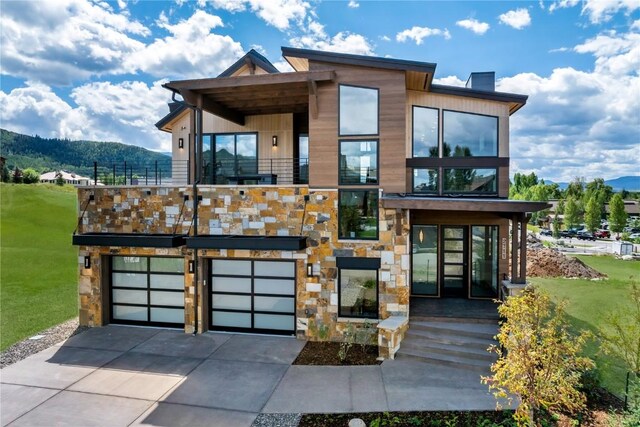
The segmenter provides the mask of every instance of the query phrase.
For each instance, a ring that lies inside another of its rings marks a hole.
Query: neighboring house
[[[51,183],[55,184],[57,182],[58,176],[61,176],[65,183],[78,186],[87,186],[91,184],[92,179],[87,177],[83,177],[79,175],[61,170],[62,171],[57,171],[47,172],[41,175],[40,176],[40,182],[45,183]]]
[[[216,330],[287,334],[310,340],[340,340],[347,324],[392,319],[380,325],[380,354],[392,358],[407,326],[411,302],[423,298],[495,299],[505,278],[516,284],[525,282],[525,241],[528,213],[546,208],[546,203],[507,200],[509,181],[509,117],[526,104],[527,96],[494,91],[494,73],[474,73],[464,88],[432,84],[436,64],[289,48],[281,50],[295,72],[281,73],[253,49],[217,78],[166,82],[165,87],[175,95],[169,114],[157,123],[158,128],[172,134],[174,164],[184,163],[173,171],[173,186],[140,186],[92,187],[79,189],[80,228],[73,242],[80,247],[80,324],[94,326],[115,323],[180,327],[186,332]]]

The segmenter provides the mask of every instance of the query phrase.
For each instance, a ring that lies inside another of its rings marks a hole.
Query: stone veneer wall
[[[379,208],[379,241],[351,241],[338,239],[338,190],[317,190],[302,186],[201,186],[200,191],[198,234],[277,235],[284,236],[307,235],[309,247],[300,251],[199,250],[200,257],[297,259],[296,326],[298,337],[313,340],[341,340],[345,326],[350,319],[338,318],[338,305],[336,257],[347,256],[380,258],[379,283],[379,315],[382,320],[391,315],[408,316],[410,255],[408,214]],[[193,211],[191,187],[99,187],[79,189],[79,204],[82,209],[89,194],[95,194],[95,200],[90,202],[81,224],[80,232],[153,233],[187,233],[191,225]],[[101,275],[100,254],[174,255],[192,257],[192,251],[184,249],[109,248],[81,247],[79,256],[81,323],[92,326],[101,324]],[[193,275],[185,274],[185,331],[193,331]],[[92,267],[88,271],[83,268],[83,255],[92,255]],[[313,263],[314,277],[306,277],[306,263]],[[202,307],[200,303],[198,330],[204,330]],[[203,299],[207,297],[201,286],[199,292]],[[184,202],[184,195],[189,196],[189,201]],[[305,196],[310,196],[305,204]]]

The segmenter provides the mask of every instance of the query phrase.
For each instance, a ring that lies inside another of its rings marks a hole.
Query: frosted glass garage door
[[[210,326],[211,330],[243,331],[248,332],[290,334],[295,333],[295,299],[296,267],[295,262],[285,261],[215,259],[211,261]]]
[[[184,258],[154,257],[113,256],[111,260],[111,321],[115,323],[184,327]]]

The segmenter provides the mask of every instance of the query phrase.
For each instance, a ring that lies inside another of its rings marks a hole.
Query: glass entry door
[[[240,176],[252,177],[258,174],[258,143],[257,134],[253,133],[240,133],[236,134],[227,134],[203,135],[203,152],[202,157],[203,171],[202,184],[228,184],[230,179],[236,178]]]
[[[441,289],[440,295],[444,297],[462,297],[466,298],[468,295],[468,226],[442,226],[441,275],[440,285]]]

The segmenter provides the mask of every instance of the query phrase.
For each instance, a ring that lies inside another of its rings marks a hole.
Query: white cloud
[[[75,88],[70,94],[76,105],[72,106],[60,98],[47,86],[41,83],[28,83],[26,87],[17,88],[8,93],[0,91],[0,103],[3,113],[3,127],[25,134],[64,138],[123,142],[161,151],[170,151],[170,136],[155,129],[154,123],[168,112],[167,103],[170,93],[160,85],[165,81],[158,81],[149,86],[142,82],[124,82],[116,84],[105,82],[92,83]]]
[[[523,8],[519,8],[521,9],[512,10],[500,15],[499,16],[499,21],[504,24],[510,26],[515,29],[523,29],[531,24],[531,18],[527,9]]]
[[[392,40],[391,39],[391,38],[386,35],[382,35],[380,38],[382,40],[387,42]]]
[[[316,21],[309,19],[303,35],[291,38],[289,41],[293,47],[304,48],[328,51],[364,55],[373,55],[373,48],[370,42],[364,36],[346,31],[339,32],[331,38],[325,31],[323,25]]]
[[[557,9],[574,7],[582,2],[581,14],[588,15],[590,22],[595,24],[608,21],[618,12],[622,12],[628,15],[640,8],[640,2],[637,0],[586,0],[581,2],[577,0],[563,0],[553,2],[549,7],[549,11],[552,12]]]
[[[490,27],[489,23],[481,22],[473,18],[457,21],[455,24],[463,28],[470,30],[476,34],[482,35],[488,31]]]
[[[450,86],[463,87],[465,87],[466,83],[466,81],[460,79],[456,76],[445,76],[447,77],[438,78],[434,78],[432,83]]]
[[[156,24],[171,34],[164,38],[158,38],[127,59],[126,63],[129,68],[143,71],[157,77],[195,78],[210,77],[215,77],[245,53],[241,45],[229,36],[215,34],[211,31],[223,25],[222,20],[217,16],[209,14],[201,10],[196,10],[192,16],[175,24],[171,24],[166,16],[162,13]]]
[[[424,27],[415,26],[410,29],[404,30],[396,34],[396,41],[400,42],[404,42],[410,39],[415,41],[416,45],[421,45],[424,38],[428,37],[437,36],[441,36],[447,39],[451,38],[449,31],[446,29],[443,30]]]
[[[310,7],[309,3],[302,0],[208,0],[216,8],[223,9],[232,13],[241,12],[250,10],[270,25],[280,30],[285,30],[289,29],[292,21],[298,23],[304,20]]]
[[[553,1],[549,7],[549,11],[552,12],[557,9],[573,7],[577,5],[579,2],[579,0],[562,0],[558,1]]]
[[[3,2],[0,20],[0,32],[2,40],[0,50],[2,57],[0,69],[2,73],[51,84],[70,84],[73,80],[84,79],[97,75],[126,73],[130,71],[123,66],[123,60],[143,47],[143,43],[130,36],[144,36],[150,35],[150,30],[137,21],[131,19],[124,13],[114,13],[109,5],[97,4],[82,0],[62,0],[54,2]]]
[[[522,171],[534,171],[540,176],[557,181],[567,181],[576,176],[613,178],[624,174],[637,173],[637,166],[640,162],[640,131],[638,127],[638,112],[640,108],[640,77],[636,71],[640,68],[637,33],[619,34],[609,32],[599,35],[573,48],[574,52],[595,55],[594,70],[582,71],[569,67],[555,69],[550,75],[545,77],[530,73],[522,73],[512,77],[500,79],[497,83],[498,90],[530,95],[527,105],[511,118],[512,169]]]
[[[359,3],[357,1],[353,0],[349,0],[348,5],[349,8],[357,8],[359,7]]]

